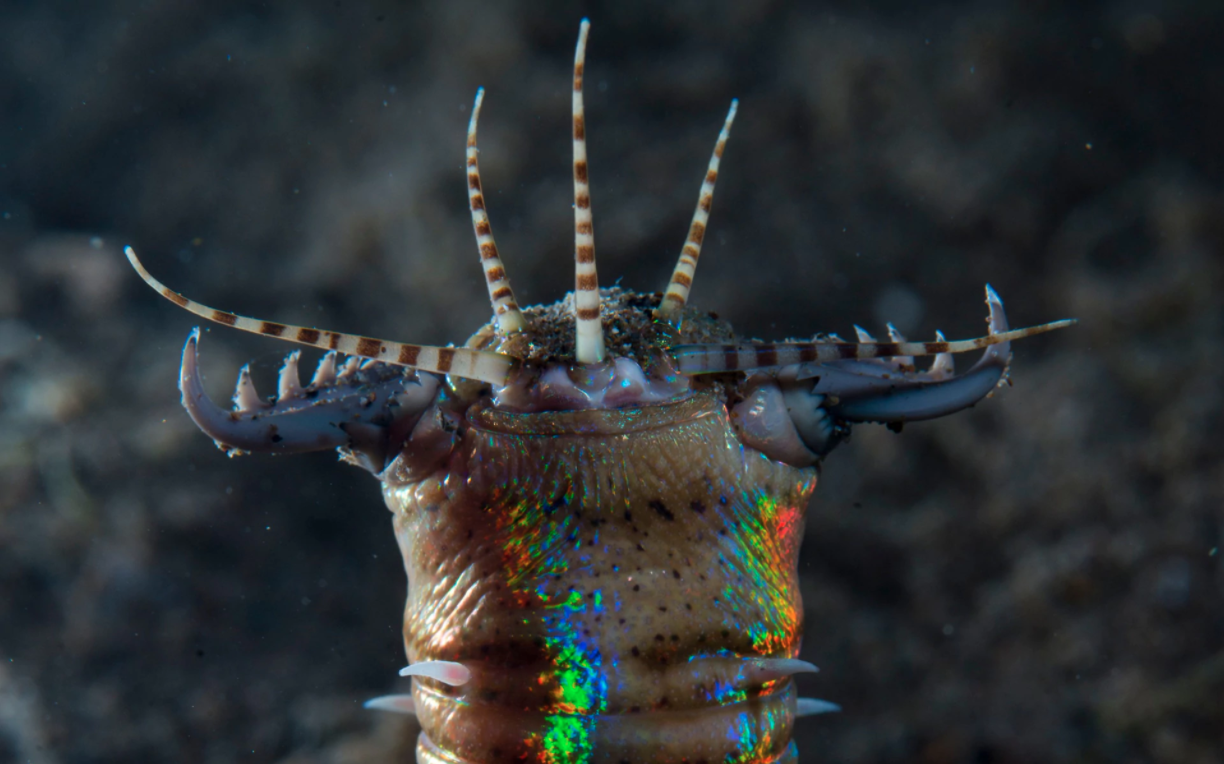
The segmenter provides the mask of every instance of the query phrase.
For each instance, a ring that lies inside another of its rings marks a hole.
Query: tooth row
[[[956,371],[952,353],[941,353],[935,355],[928,373],[936,379],[943,379],[953,376]],[[916,370],[913,356],[896,356],[882,362],[898,367],[902,371],[911,372]],[[907,338],[890,322],[886,326],[890,341],[897,343],[907,342]],[[860,343],[875,343],[878,341],[867,330],[856,324],[854,329]],[[945,342],[946,338],[941,331],[936,330],[936,339],[940,342]],[[828,335],[836,341],[843,341],[835,335]]]
[[[314,391],[351,377],[360,368],[364,368],[359,357],[350,357],[341,372],[337,374],[337,351],[329,351],[321,359],[308,386],[304,389],[300,383],[299,361],[301,352],[295,350],[288,355],[278,374],[277,402],[300,398],[308,391]],[[242,413],[255,412],[269,408],[274,404],[262,399],[258,393],[251,377],[249,365],[244,365],[240,370],[233,398],[234,411]]]

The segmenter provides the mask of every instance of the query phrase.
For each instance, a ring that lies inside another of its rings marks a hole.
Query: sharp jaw
[[[315,374],[315,381],[303,389],[298,381],[297,351],[289,355],[280,373],[278,399],[274,405],[260,398],[246,366],[241,370],[234,396],[234,408],[230,411],[217,406],[205,392],[198,362],[199,328],[192,330],[184,347],[179,383],[183,405],[195,424],[231,456],[249,452],[298,453],[369,444],[365,441],[385,439],[403,421],[417,416],[431,404],[441,383],[434,375],[409,375],[384,364],[365,372],[356,371],[335,378],[335,355],[325,356]],[[362,444],[354,442],[355,427],[367,435]]]

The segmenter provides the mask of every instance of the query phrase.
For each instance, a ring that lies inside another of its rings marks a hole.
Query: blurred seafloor
[[[603,282],[661,290],[682,242],[709,150],[731,97],[742,99],[693,296],[751,336],[774,338],[894,323],[913,336],[973,336],[983,325],[982,283],[998,288],[1016,325],[1076,315],[1079,328],[1016,345],[1012,387],[968,413],[894,433],[864,426],[829,459],[809,517],[802,569],[808,623],[803,655],[823,668],[802,691],[843,704],[845,714],[801,721],[797,735],[804,762],[1224,762],[1224,309],[1224,6],[1209,2],[947,3],[913,11],[913,3],[474,3],[5,2],[0,13],[0,761],[342,762],[408,760],[413,733],[402,720],[361,710],[360,700],[397,689],[404,576],[375,480],[328,455],[228,460],[187,421],[175,388],[179,349],[195,320],[141,285],[120,252],[130,242],[166,283],[212,305],[268,318],[427,343],[460,342],[489,315],[465,202],[463,135],[476,86],[488,88],[481,128],[482,169],[495,232],[522,302],[552,302],[573,284],[568,74],[579,17],[592,16],[587,104],[596,231]],[[225,330],[206,333],[201,350],[213,398],[227,398],[238,367],[249,360],[266,393],[287,347]]]

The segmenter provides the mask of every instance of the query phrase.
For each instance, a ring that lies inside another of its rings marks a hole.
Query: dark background
[[[180,347],[195,319],[155,295],[128,269],[120,248],[130,242],[167,284],[211,305],[268,318],[417,342],[460,342],[489,316],[466,206],[463,137],[476,86],[488,88],[481,128],[482,167],[493,226],[521,302],[551,302],[573,285],[568,81],[579,18],[591,15],[587,103],[596,232],[603,283],[661,291],[683,240],[709,151],[731,97],[742,99],[692,300],[732,320],[746,336],[777,338],[895,322],[912,336],[974,336],[983,328],[982,284],[998,288],[1015,326],[1075,315],[1078,328],[1016,344],[1012,386],[968,413],[894,433],[866,426],[829,458],[811,510],[801,568],[807,611],[805,655],[824,671],[799,680],[804,693],[844,704],[844,714],[801,721],[797,733],[803,762],[1224,762],[1224,477],[1220,469],[1224,423],[1224,26],[1219,3],[1161,2],[784,3],[451,3],[3,2],[0,9],[0,761],[340,762],[410,760],[412,733],[400,719],[361,710],[362,699],[408,687],[398,678],[404,575],[375,480],[328,455],[228,459],[188,422],[175,389]],[[205,334],[201,353],[213,398],[226,399],[239,366],[251,360],[260,389],[270,394],[284,345],[219,329]]]

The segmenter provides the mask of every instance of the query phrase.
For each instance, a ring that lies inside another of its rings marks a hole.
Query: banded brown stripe
[[[705,227],[701,222],[694,221],[690,229],[688,240],[688,242],[698,247],[700,247],[704,239]]]
[[[168,289],[163,289],[162,293],[166,298],[175,303],[181,307],[186,307],[189,301],[188,299],[179,294]]]
[[[268,321],[263,321],[258,333],[275,337],[280,337],[285,331],[286,325]]]
[[[215,322],[230,326],[235,326],[239,317],[234,314],[218,310],[213,310],[209,317]]]
[[[419,346],[406,344],[401,346],[398,358],[398,363],[407,366],[415,366],[421,349]]]
[[[739,368],[739,356],[737,346],[726,346],[723,353],[725,370],[733,371]]]
[[[451,348],[441,348],[438,352],[437,371],[444,373],[448,373],[451,369],[455,357],[456,351]]]
[[[377,339],[359,336],[354,354],[369,358],[379,358],[383,349],[383,343]]]
[[[760,367],[768,367],[777,365],[778,359],[778,351],[776,347],[772,345],[757,346],[755,350],[756,358],[756,364]]]
[[[318,330],[310,328],[303,328],[298,330],[296,338],[298,342],[313,345],[317,344],[321,333]]]

